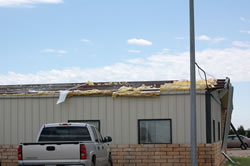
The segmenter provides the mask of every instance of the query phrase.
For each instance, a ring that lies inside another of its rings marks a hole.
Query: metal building
[[[64,122],[85,122],[95,124],[100,130],[103,136],[111,136],[113,140],[112,144],[190,144],[190,94],[188,89],[173,89],[162,91],[159,86],[167,83],[172,85],[174,81],[145,81],[143,82],[97,83],[82,83],[23,85],[4,85],[0,86],[0,145],[16,145],[22,142],[34,142],[41,125],[45,123]],[[225,116],[227,101],[226,91],[228,86],[226,80],[217,80],[216,84],[210,88],[206,87],[197,91],[197,140],[198,144],[204,144],[218,142],[222,140],[224,130]],[[67,90],[67,99],[58,105],[59,92]],[[120,88],[124,88],[127,90],[119,92]],[[145,87],[140,89],[141,85]]]

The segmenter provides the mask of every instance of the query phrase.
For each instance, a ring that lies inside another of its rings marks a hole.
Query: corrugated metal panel
[[[32,132],[31,130],[32,134],[32,141],[35,141],[37,137],[37,135],[39,131],[40,127],[40,103],[39,98],[33,98],[35,99],[30,99],[32,104],[32,111],[33,115],[32,122],[33,120]],[[28,98],[27,100],[29,100]]]
[[[11,144],[11,103],[9,99],[4,99],[4,104],[3,102],[4,108],[4,136],[3,134],[4,138],[4,143],[7,144]]]
[[[178,142],[177,129],[177,110],[176,112],[177,108],[177,96],[173,94],[165,96],[160,96],[164,98],[169,98],[169,117],[161,117],[164,118],[168,118],[172,119],[172,143],[176,143]],[[179,104],[181,104],[180,102]],[[185,130],[184,128],[183,130]]]
[[[32,140],[32,117],[33,119],[32,115],[33,113],[32,104],[32,100],[30,99],[28,100],[24,100],[25,102],[25,126],[24,124],[25,130],[25,141],[31,142]],[[53,101],[54,100],[50,101],[53,102]],[[54,112],[52,111],[51,111],[52,113]],[[14,117],[13,115],[12,117]]]
[[[121,124],[120,122],[121,128],[121,143],[124,144],[129,144],[130,142],[130,138],[129,121],[130,116],[129,107],[129,98],[127,97],[123,97],[125,98],[120,98],[122,99],[121,108]]]
[[[180,136],[183,135],[184,135],[186,127],[184,121],[185,123],[185,104],[184,95],[177,95],[176,98],[176,128],[177,142],[185,142],[185,136]]]
[[[137,138],[138,131],[137,133],[138,129],[137,131],[138,126],[137,119],[138,114],[136,110],[137,110],[137,106],[136,103],[137,99],[135,98],[129,98],[129,112],[130,116],[129,121],[129,129],[130,133],[129,138],[131,144],[137,144],[138,142],[137,140],[138,136]]]
[[[138,143],[138,119],[172,119],[172,143],[189,143],[190,139],[190,112],[189,95],[186,93],[176,95],[172,93],[153,98],[141,97],[124,97],[112,98],[109,96],[83,96],[71,97],[63,103],[58,105],[56,104],[57,98],[34,97],[24,98],[20,97],[4,99],[0,98],[0,134],[4,137],[0,137],[0,144],[17,144],[20,142],[26,142],[35,141],[37,133],[38,133],[41,125],[45,123],[60,122],[71,120],[100,120],[101,126],[101,131],[104,136],[109,135],[113,137],[113,143],[124,144],[134,144]],[[205,130],[205,98],[203,94],[197,95],[197,121],[198,143],[205,143],[206,139]],[[220,107],[216,106],[216,110]]]
[[[49,98],[47,98],[46,101],[46,106],[47,108],[46,109],[47,123],[53,123],[54,121],[54,104],[55,104],[53,99]],[[73,114],[74,110],[75,109],[72,109],[72,113],[70,114]]]
[[[0,144],[4,143],[4,126],[5,128],[4,120],[5,116],[4,115],[5,110],[4,112],[4,100],[0,100]]]
[[[212,139],[212,141],[214,136],[212,135],[214,134],[213,129],[213,120],[215,120],[215,141],[218,141],[218,123],[219,121],[221,125],[221,107],[219,103],[212,97],[211,98],[211,116],[212,122],[211,120],[212,124],[211,122],[212,134],[211,132]],[[221,134],[221,131],[220,132]]]
[[[201,133],[202,131],[201,125],[201,121],[200,116],[201,118],[201,113],[200,109],[201,111],[200,95],[196,95],[196,117],[197,129],[197,133]],[[201,136],[202,138],[201,134],[197,134],[197,143],[201,142]]]
[[[57,102],[57,98],[53,98],[54,107],[52,108],[54,108],[53,113],[54,111],[54,122],[62,122],[62,117],[61,119],[62,115],[62,108],[61,110],[62,104],[56,105],[58,104],[54,104]],[[79,103],[81,103],[80,101]],[[77,101],[77,98],[76,99]]]
[[[98,118],[101,122],[102,123],[101,126],[101,132],[103,133],[107,133],[107,105],[106,107],[107,103],[107,98],[105,97],[106,98],[98,97],[101,98],[97,101],[99,101],[98,105],[99,105],[98,109],[99,108],[98,110],[99,118]]]
[[[190,132],[191,132],[190,128],[191,124],[190,119],[190,95],[185,95],[185,112],[184,110],[185,114],[185,123],[186,129],[184,130],[185,138],[185,144],[189,144],[190,142],[191,137]]]
[[[84,105],[83,109],[84,107],[83,112],[84,110],[83,118],[89,119],[90,121],[91,117],[91,101],[92,97],[84,97]]]
[[[106,99],[107,103],[107,131],[106,135],[110,136],[114,136],[114,105],[113,101],[115,101],[110,97],[109,97]]]
[[[122,131],[122,123],[121,125],[122,119],[122,113],[121,115],[122,107],[121,109],[122,102],[122,98],[116,98],[114,101],[114,136],[113,134],[114,138],[114,142],[119,142],[120,144],[122,140],[121,135],[121,133],[125,131]]]
[[[19,100],[15,99],[12,99],[11,102],[11,120],[10,118],[11,124],[11,131],[10,129],[11,135],[11,139],[10,137],[12,143],[17,144],[18,142],[18,137],[19,139],[18,134],[18,116],[15,115],[18,115],[18,103],[17,101]]]
[[[197,143],[205,143],[206,141],[206,108],[205,104],[206,106],[205,99],[206,101],[205,96],[206,95],[200,95],[200,113],[201,111],[200,117],[197,118],[200,118],[201,123],[200,124],[201,132],[200,130],[201,134],[201,138],[200,142]]]

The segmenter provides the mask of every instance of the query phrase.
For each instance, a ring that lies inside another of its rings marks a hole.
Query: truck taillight
[[[86,159],[87,158],[87,154],[85,145],[84,144],[80,144],[80,159]]]
[[[22,145],[19,145],[18,148],[18,160],[22,160]]]

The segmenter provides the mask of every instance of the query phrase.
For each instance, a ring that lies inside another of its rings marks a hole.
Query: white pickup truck
[[[18,147],[18,165],[21,166],[61,166],[112,166],[112,162],[110,149],[107,143],[112,141],[112,138],[108,136],[103,139],[101,135],[95,126],[89,124],[83,123],[54,123],[50,124],[44,124],[41,129],[38,135],[36,143],[21,143]]]

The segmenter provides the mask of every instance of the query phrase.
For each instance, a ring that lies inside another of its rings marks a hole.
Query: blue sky
[[[160,0],[156,1],[134,0],[119,1],[111,0],[104,1],[88,0],[0,0],[0,54],[1,58],[0,65],[0,84],[52,83],[65,82],[106,81],[118,81],[149,80],[189,79],[189,0],[172,1]],[[250,128],[248,105],[250,98],[250,55],[250,0],[223,0],[217,1],[211,0],[209,1],[195,1],[196,59],[200,66],[212,77],[221,78],[230,77],[235,87],[233,123],[237,126],[243,124],[246,128]],[[200,79],[197,71],[197,79]]]

